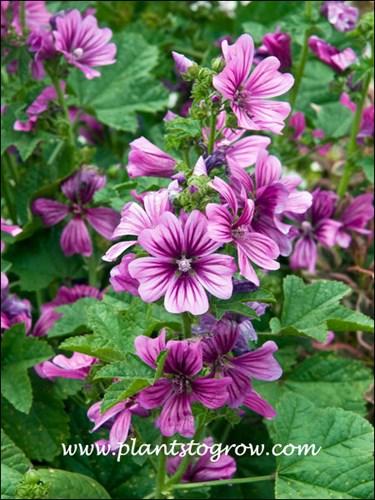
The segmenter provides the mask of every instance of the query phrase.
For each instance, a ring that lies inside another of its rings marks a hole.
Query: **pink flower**
[[[280,63],[276,57],[268,57],[256,66],[253,72],[249,75],[254,55],[254,45],[251,37],[245,33],[230,47],[225,40],[222,45],[223,54],[226,64],[224,70],[213,78],[213,85],[226,99],[230,100],[232,109],[236,116],[240,127],[251,130],[268,130],[279,135],[284,125],[284,120],[290,112],[290,104],[283,102],[265,100],[285,93],[293,86],[294,78],[289,74],[281,74],[278,70]]]
[[[344,32],[350,31],[354,30],[358,21],[359,15],[359,11],[357,8],[347,4],[346,2],[334,1],[326,1],[323,5],[321,11],[322,14],[327,16],[329,22],[334,26],[337,31]]]
[[[95,168],[83,166],[78,171],[61,184],[61,189],[70,202],[69,206],[50,199],[40,198],[33,201],[32,208],[34,214],[40,216],[47,227],[57,224],[71,214],[72,218],[62,232],[60,243],[64,254],[68,256],[79,253],[86,257],[92,255],[92,245],[91,238],[85,223],[85,218],[92,228],[105,238],[110,239],[115,228],[119,221],[120,214],[111,208],[101,207],[90,208],[86,206],[93,201],[94,193],[104,187],[106,183],[106,177],[98,174]]]
[[[17,131],[30,132],[28,131],[34,130],[35,126],[40,114],[47,110],[50,102],[57,99],[57,94],[56,90],[54,86],[47,86],[35,100],[26,110],[26,112],[29,117],[27,121],[23,122],[19,120],[16,121],[13,128]],[[63,90],[65,90],[66,84],[65,82],[61,81],[60,84]]]
[[[236,463],[234,459],[225,453],[221,454],[218,460],[215,456],[215,461],[212,460],[212,454],[211,449],[213,445],[213,438],[207,438],[202,442],[208,447],[207,452],[200,456],[195,461],[191,461],[180,481],[190,483],[197,482],[228,479],[232,478],[236,471]],[[172,457],[167,459],[167,472],[171,475],[175,473],[182,462],[182,456]]]
[[[311,208],[303,215],[291,214],[291,217],[299,222],[298,235],[294,249],[290,259],[290,264],[293,269],[307,269],[311,273],[315,272],[317,257],[317,244],[320,243],[328,248],[333,247],[336,243],[338,232],[343,223],[332,219],[334,212],[337,195],[330,191],[322,191],[318,189],[313,192],[313,202]]]
[[[56,28],[53,32],[56,50],[62,53],[68,62],[81,70],[88,79],[92,79],[101,75],[101,73],[92,67],[110,65],[115,63],[116,45],[108,43],[112,36],[112,31],[107,28],[99,29],[96,18],[90,15],[83,18],[81,13],[75,9],[68,12],[63,16],[56,16]]]
[[[139,296],[138,291],[139,284],[138,280],[132,278],[129,272],[129,265],[135,258],[135,254],[131,253],[124,256],[122,259],[120,264],[112,268],[110,275],[110,282],[115,292],[127,292],[133,294],[131,295]]]
[[[289,122],[289,126],[293,128],[295,131],[291,139],[297,141],[301,139],[306,127],[306,122],[304,114],[301,112],[295,112],[290,118]]]
[[[176,161],[172,157],[165,153],[160,149],[145,138],[142,137],[130,143],[131,150],[129,154],[129,162],[126,168],[131,178],[143,176],[160,177],[169,178],[173,176],[176,165]]]
[[[53,58],[57,56],[57,53],[55,48],[54,41],[51,31],[42,28],[37,31],[31,32],[27,40],[29,44],[29,51],[35,53],[34,60],[31,65],[31,69],[33,77],[37,80],[44,78],[45,74],[43,63],[44,60]]]
[[[374,209],[373,202],[374,198],[373,193],[365,193],[354,198],[348,206],[344,210],[340,216],[338,221],[342,224],[337,234],[337,244],[343,248],[348,248],[352,238],[350,233],[352,232],[367,236],[371,235],[372,231],[365,229],[369,221],[373,219],[374,215]]]
[[[9,296],[8,283],[8,279],[3,271],[1,274],[1,330],[10,328],[13,324],[24,323],[25,327],[26,333],[30,332],[32,322],[31,317],[31,304],[29,300],[25,299],[21,299],[15,294]]]
[[[259,279],[250,261],[265,269],[277,269],[281,266],[275,260],[279,255],[279,249],[276,243],[265,235],[252,231],[250,226],[254,215],[254,201],[246,199],[244,194],[242,214],[238,214],[240,210],[236,196],[232,188],[219,178],[215,177],[214,181],[210,183],[211,187],[219,192],[226,203],[226,206],[211,203],[207,205],[206,210],[208,221],[208,234],[212,240],[222,244],[231,242],[237,247],[240,272],[247,279],[259,286]]]
[[[87,141],[88,144],[95,144],[104,140],[104,127],[95,117],[84,112],[78,108],[73,107],[69,109],[69,118],[72,123],[78,123],[78,134]]]
[[[184,74],[188,73],[188,68],[197,64],[183,55],[179,53],[172,51],[172,55],[177,69],[180,73]]]
[[[226,388],[230,380],[226,378],[217,379],[208,377],[196,377],[202,369],[203,364],[201,343],[188,343],[188,341],[170,341],[165,345],[165,331],[163,331],[158,339],[152,339],[142,336],[136,338],[136,351],[138,356],[151,367],[155,368],[156,359],[160,350],[168,349],[169,351],[164,367],[164,372],[167,377],[162,377],[151,386],[141,391],[138,396],[138,401],[144,408],[151,409],[163,406],[159,421],[161,433],[165,436],[172,436],[177,432],[186,437],[192,437],[194,433],[194,419],[191,408],[193,402],[198,402],[211,409],[216,409],[224,405],[228,397]]]
[[[275,33],[267,33],[262,39],[262,45],[256,49],[254,59],[254,64],[259,64],[265,57],[274,56],[279,60],[281,65],[280,67],[282,71],[286,71],[290,69],[292,64],[291,45],[291,37],[287,33],[283,32],[278,28]]]
[[[129,271],[131,276],[141,282],[138,291],[141,298],[146,302],[153,302],[165,295],[164,305],[168,312],[177,313],[188,311],[195,315],[203,314],[208,311],[209,304],[205,289],[214,296],[224,299],[229,299],[232,294],[232,283],[231,278],[236,269],[233,258],[229,256],[220,254],[212,254],[222,245],[211,240],[207,234],[207,218],[196,209],[188,217],[185,224],[171,213],[167,212],[160,217],[159,223],[155,229],[147,229],[141,232],[138,239],[139,244],[152,256],[137,259],[129,264]]]
[[[6,233],[13,237],[17,236],[18,234],[22,233],[22,229],[19,226],[10,224],[3,218],[1,218],[1,231]],[[3,241],[1,239],[1,253],[4,251],[5,245]]]
[[[352,64],[357,61],[357,57],[355,53],[351,48],[347,48],[340,52],[340,50],[321,39],[315,36],[311,36],[309,39],[309,46],[311,50],[315,53],[320,60],[338,72],[344,71],[346,69]]]
[[[91,297],[100,300],[102,299],[102,292],[96,288],[85,285],[74,285],[71,289],[64,286],[60,288],[55,298],[51,301],[42,305],[41,310],[42,313],[34,328],[33,333],[34,336],[42,336],[47,335],[48,332],[53,326],[57,320],[62,317],[61,313],[56,312],[56,307],[73,303],[82,298]]]
[[[46,361],[34,367],[38,375],[42,378],[47,378],[53,381],[57,377],[61,377],[69,379],[76,379],[85,380],[93,364],[98,363],[98,359],[87,355],[76,352],[69,358],[63,355],[57,355],[50,361]]]
[[[131,424],[132,413],[141,416],[145,416],[145,410],[141,408],[134,397],[122,401],[103,413],[102,414],[100,409],[101,403],[100,401],[93,404],[89,409],[87,415],[90,421],[94,422],[94,428],[90,431],[93,432],[102,427],[110,428],[109,439],[109,445],[111,450],[115,451],[125,442],[128,436]]]
[[[171,210],[168,194],[168,190],[163,189],[157,192],[150,192],[143,197],[143,202],[144,208],[138,204],[133,202],[127,203],[124,207],[121,213],[121,219],[113,233],[112,239],[116,239],[125,236],[139,236],[144,229],[149,229],[153,228],[157,225],[162,214],[167,211]],[[133,240],[117,243],[110,248],[103,257],[103,260],[111,262],[116,260],[122,253],[133,245],[137,244],[138,240]]]
[[[371,105],[363,109],[360,125],[360,130],[357,136],[357,142],[362,145],[366,144],[365,143],[364,138],[374,138],[374,104]],[[355,103],[351,101],[350,97],[347,93],[343,93],[340,97],[340,103],[349,109],[355,114],[357,107]]]
[[[51,17],[51,15],[46,9],[44,0],[37,1],[33,0],[25,0],[25,24],[28,29],[33,32],[38,30],[43,26],[47,26]],[[11,11],[11,24],[15,29],[18,35],[22,37],[21,14],[21,1],[1,1],[1,16],[2,32],[4,26],[6,27],[6,11],[10,5]]]

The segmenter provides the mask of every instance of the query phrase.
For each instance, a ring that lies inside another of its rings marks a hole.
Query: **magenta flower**
[[[357,136],[357,142],[362,145],[366,145],[365,144],[364,138],[370,138],[374,139],[374,103],[363,109],[360,124],[360,130]],[[343,93],[340,97],[340,103],[349,109],[354,113],[356,112],[357,106],[350,98],[349,94]]]
[[[188,217],[184,224],[172,213],[166,212],[160,218],[158,226],[154,229],[147,229],[141,232],[138,239],[139,244],[152,256],[137,259],[129,264],[129,271],[131,276],[141,282],[138,291],[141,298],[146,302],[153,302],[165,295],[164,305],[168,312],[177,313],[188,311],[195,315],[203,314],[208,311],[209,303],[205,289],[214,296],[223,299],[230,299],[233,287],[231,279],[236,269],[233,258],[227,255],[213,253],[221,246],[221,242],[217,243],[210,239],[207,233],[207,218],[196,209]]]
[[[366,236],[371,236],[372,231],[365,229],[369,221],[373,219],[374,215],[374,209],[373,202],[374,198],[373,193],[365,193],[354,198],[348,206],[344,210],[340,216],[339,221],[342,225],[339,229],[336,240],[337,244],[343,248],[348,248],[352,239],[351,232],[352,232]]]
[[[282,32],[278,28],[275,33],[267,33],[262,39],[262,45],[256,49],[254,59],[254,64],[258,64],[267,57],[272,56],[276,57],[280,62],[280,67],[281,71],[286,71],[290,69],[292,64],[291,43],[291,38],[288,33]]]
[[[126,168],[131,178],[143,176],[160,177],[169,178],[173,176],[176,165],[176,161],[172,157],[165,153],[160,149],[145,138],[142,137],[130,143],[131,150],[129,154],[129,162]]]
[[[47,335],[48,332],[53,326],[58,319],[62,317],[61,313],[56,312],[57,307],[73,303],[82,298],[89,297],[95,298],[101,301],[103,293],[96,288],[86,285],[75,285],[70,289],[65,286],[61,286],[55,298],[51,301],[42,305],[41,308],[41,315],[34,327],[33,334],[35,336],[42,336]]]
[[[142,336],[136,338],[136,354],[146,363],[154,369],[157,356],[160,348],[169,350],[164,367],[164,372],[168,377],[162,377],[151,386],[141,391],[138,396],[138,401],[144,408],[151,409],[163,406],[159,421],[161,433],[165,436],[171,436],[178,432],[185,437],[192,437],[194,433],[194,419],[191,408],[193,402],[198,402],[211,409],[216,409],[224,405],[228,397],[226,388],[230,380],[226,378],[217,379],[206,377],[194,377],[201,371],[203,364],[201,343],[194,343],[190,344],[186,341],[170,341],[165,345],[165,334],[163,331],[159,339],[152,339]]]
[[[180,481],[190,483],[207,481],[228,479],[232,478],[236,471],[236,463],[234,459],[228,455],[223,453],[219,458],[212,462],[212,454],[211,449],[213,445],[213,438],[205,438],[203,442],[208,448],[207,452],[202,455],[196,460],[190,462]],[[171,475],[175,473],[182,462],[182,456],[172,457],[167,459],[167,472]]]
[[[303,179],[296,175],[281,178],[282,168],[280,161],[274,156],[270,155],[265,151],[261,151],[258,156],[255,167],[254,174],[251,176],[243,170],[238,168],[232,168],[230,181],[239,201],[245,192],[254,202],[254,215],[251,221],[251,227],[253,231],[265,235],[276,243],[282,256],[290,255],[292,249],[290,234],[292,226],[283,222],[284,212],[290,212],[302,214],[312,205],[312,195],[306,191],[301,191],[297,189]]]
[[[88,258],[92,253],[92,245],[91,238],[84,219],[92,226],[94,230],[105,238],[110,239],[114,230],[120,219],[120,214],[111,208],[102,207],[88,208],[88,204],[93,201],[94,193],[104,187],[106,183],[106,176],[99,175],[96,168],[84,166],[61,184],[61,189],[71,204],[66,205],[50,199],[40,198],[33,201],[32,208],[34,214],[40,216],[47,227],[57,224],[71,214],[72,218],[62,232],[60,243],[64,254],[68,256],[78,253]]]
[[[21,299],[15,294],[9,296],[8,284],[8,280],[5,273],[1,272],[1,329],[2,331],[10,328],[13,324],[23,323],[25,324],[26,334],[30,331],[32,322],[31,317],[31,303],[26,299]]]
[[[138,291],[139,284],[138,280],[132,278],[129,272],[129,265],[135,258],[135,254],[131,253],[124,256],[121,261],[120,264],[112,268],[110,272],[110,282],[115,292],[126,292],[130,293],[135,296],[139,296]]]
[[[221,244],[228,243],[233,243],[237,248],[240,273],[247,279],[259,286],[259,279],[250,261],[265,269],[274,270],[281,266],[275,260],[279,255],[279,249],[276,243],[265,235],[252,231],[250,227],[254,214],[254,202],[243,197],[243,207],[241,215],[239,213],[239,207],[236,196],[232,188],[219,178],[215,177],[214,181],[210,183],[211,187],[219,192],[227,206],[211,203],[206,206],[206,212],[208,220],[208,234],[211,239]]]
[[[311,50],[315,53],[320,60],[329,66],[337,72],[341,72],[347,69],[352,64],[357,61],[357,57],[355,53],[351,48],[347,48],[340,52],[340,50],[321,39],[315,36],[311,36],[309,39],[309,46]]]
[[[172,55],[177,69],[179,73],[184,74],[188,73],[188,68],[197,64],[183,55],[179,53],[172,51]]]
[[[273,341],[267,341],[259,348],[236,357],[228,355],[233,349],[238,341],[239,335],[239,331],[238,326],[235,322],[228,319],[222,319],[215,324],[211,331],[211,336],[202,339],[201,343],[203,348],[203,357],[204,363],[212,368],[212,373],[225,377],[229,377],[230,383],[227,388],[229,396],[227,404],[232,407],[237,407],[243,404],[246,395],[252,391],[252,378],[267,381],[274,381],[281,377],[283,371],[278,363],[272,355],[279,349]]]
[[[235,44],[229,46],[227,42],[223,41],[222,48],[226,66],[223,71],[213,78],[213,85],[226,99],[230,100],[232,109],[237,118],[239,127],[251,130],[268,130],[279,135],[284,125],[284,120],[290,112],[290,107],[289,103],[269,100],[265,100],[285,93],[292,87],[294,80],[293,76],[289,74],[281,74],[278,70],[280,63],[276,57],[268,57],[256,66],[253,72],[249,75],[254,55],[254,45],[251,36],[246,34],[240,37]]]
[[[31,65],[31,71],[34,79],[38,80],[45,77],[45,72],[43,62],[44,60],[49,59],[55,58],[57,54],[55,47],[53,36],[51,31],[42,28],[37,31],[31,32],[27,40],[29,44],[29,51],[35,53],[34,60]]]
[[[76,352],[69,358],[63,355],[57,355],[50,361],[46,361],[34,367],[38,375],[42,378],[47,378],[52,381],[54,381],[56,377],[62,377],[68,379],[76,379],[85,380],[90,371],[92,365],[98,362],[98,359],[87,355]]]
[[[94,117],[84,112],[78,108],[73,107],[69,109],[69,118],[72,123],[79,123],[78,132],[79,136],[83,138],[88,144],[95,144],[104,140],[104,126]]]
[[[3,218],[1,218],[1,231],[6,233],[14,237],[21,233],[22,233],[22,229],[19,226],[10,224]],[[3,241],[1,239],[1,253],[4,251],[5,245]]]
[[[100,410],[101,403],[100,401],[93,404],[89,409],[87,415],[90,421],[94,422],[94,428],[90,431],[93,432],[102,427],[110,428],[109,439],[109,447],[114,451],[118,449],[126,440],[128,436],[131,424],[131,417],[133,413],[140,416],[145,416],[145,410],[137,403],[135,398],[133,396],[122,401],[103,413]]]
[[[39,115],[47,110],[50,102],[57,99],[57,94],[56,90],[54,86],[47,86],[41,93],[30,106],[26,109],[26,113],[29,117],[27,121],[23,122],[19,120],[16,121],[13,128],[18,131],[28,132],[35,129],[35,124],[39,117]],[[67,84],[61,80],[60,85],[64,91]]]
[[[125,236],[139,236],[144,229],[150,229],[155,227],[159,222],[161,216],[164,212],[172,210],[168,196],[168,191],[163,189],[156,192],[150,192],[141,198],[144,208],[138,204],[133,202],[127,203],[122,210],[120,221],[113,233],[112,239],[116,239]],[[125,250],[138,243],[137,238],[127,241],[114,244],[106,253],[103,257],[103,260],[111,262],[116,260]]]
[[[323,5],[321,11],[323,15],[327,16],[328,21],[334,26],[336,30],[340,32],[344,32],[351,31],[355,29],[358,21],[359,15],[359,11],[357,8],[347,4],[347,2],[333,1],[326,1]]]
[[[298,141],[301,139],[304,132],[306,128],[306,122],[304,114],[301,112],[295,112],[290,118],[288,125],[293,128],[295,132],[291,138],[293,140]]]
[[[101,75],[101,72],[92,68],[101,66],[110,65],[115,63],[116,45],[112,43],[108,43],[112,36],[112,31],[107,28],[99,29],[96,18],[90,15],[83,18],[81,14],[78,10],[74,9],[62,16],[60,15],[55,17],[56,28],[53,32],[56,50],[62,53],[68,62],[82,71],[87,79],[92,79]]]
[[[33,0],[25,0],[25,24],[28,29],[33,32],[38,30],[42,27],[48,25],[51,15],[46,9],[44,0],[37,1]],[[21,12],[21,1],[1,1],[1,19],[2,33],[7,24],[6,22],[7,14],[6,12],[10,6],[11,12],[11,24],[15,29],[18,35],[22,37]]]
[[[298,236],[290,261],[292,269],[308,269],[312,274],[315,270],[317,259],[317,244],[319,243],[327,247],[331,247],[336,244],[337,236],[342,224],[332,218],[335,208],[335,204],[337,200],[337,195],[330,191],[322,191],[319,188],[312,193],[313,197],[313,202],[311,208],[303,215],[298,216],[294,214],[290,216],[300,223],[298,230]]]

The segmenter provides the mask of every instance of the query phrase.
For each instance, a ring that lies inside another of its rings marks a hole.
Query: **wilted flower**
[[[256,49],[254,57],[254,64],[258,64],[267,57],[274,56],[280,61],[280,67],[281,71],[286,71],[290,69],[292,64],[291,45],[291,38],[288,33],[282,32],[281,33],[279,27],[275,33],[267,33],[262,39],[262,45]]]
[[[110,239],[114,230],[120,219],[120,214],[111,208],[101,207],[90,208],[86,206],[93,201],[94,193],[104,187],[106,183],[106,176],[99,175],[96,168],[84,166],[61,184],[61,189],[71,204],[66,205],[50,199],[40,198],[33,201],[32,208],[33,212],[42,218],[45,225],[49,227],[59,223],[71,214],[72,218],[63,231],[60,240],[62,251],[68,256],[79,253],[86,257],[92,255],[92,245],[91,238],[84,219],[101,235],[106,239]]]
[[[347,48],[342,51],[333,46],[329,44],[323,40],[315,36],[311,36],[309,39],[309,46],[311,50],[315,53],[320,60],[329,66],[336,71],[339,72],[346,70],[350,65],[357,61],[357,57],[355,53],[352,48]]]

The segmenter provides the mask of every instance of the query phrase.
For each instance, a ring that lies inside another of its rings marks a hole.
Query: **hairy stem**
[[[271,475],[255,477],[234,479],[220,480],[216,480],[204,482],[184,483],[176,484],[171,487],[174,489],[191,489],[204,487],[209,486],[222,486],[236,484],[241,484],[252,483],[271,480],[275,480],[275,475],[273,474]]]
[[[67,125],[68,129],[68,133],[67,140],[69,146],[72,151],[75,144],[73,130],[72,125],[70,120],[68,107],[64,96],[64,92],[60,84],[60,82],[56,75],[50,70],[46,70],[56,90],[57,95],[59,104],[63,111]]]
[[[371,80],[371,75],[370,72],[363,84],[363,86],[360,101],[357,105],[350,137],[347,148],[347,161],[344,168],[344,172],[339,185],[338,190],[338,195],[342,198],[345,194],[349,185],[350,180],[356,165],[353,157],[358,149],[357,138],[358,133],[360,128],[360,125],[363,109],[366,99],[368,90]]]
[[[308,56],[308,49],[309,51],[308,43],[310,32],[308,28],[304,35],[304,40],[301,55],[295,76],[295,81],[292,92],[290,100],[291,112],[289,116],[291,116],[296,103],[304,73],[305,68]],[[312,1],[306,1],[306,17],[311,20],[312,10]]]
[[[215,138],[216,134],[216,130],[217,118],[216,114],[212,112],[210,119],[210,123],[209,125],[210,129],[210,133],[208,145],[208,153],[209,155],[213,153],[214,147]]]
[[[97,269],[98,265],[96,255],[95,257],[95,252],[93,251],[91,256],[86,259],[88,271],[88,282],[90,286],[95,287],[97,286]]]
[[[163,497],[162,493],[164,489],[166,473],[166,466],[167,456],[162,449],[161,453],[159,456],[159,461],[156,479],[156,483],[155,496],[152,498],[158,499],[162,499]],[[163,436],[162,441],[162,445],[168,443],[168,438]]]

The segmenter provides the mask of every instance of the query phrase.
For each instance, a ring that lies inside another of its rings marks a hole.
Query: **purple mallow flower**
[[[223,71],[213,78],[213,85],[224,97],[230,101],[232,109],[237,118],[239,127],[251,130],[268,130],[279,135],[284,125],[284,120],[290,112],[290,105],[285,102],[280,102],[266,99],[278,96],[285,93],[292,87],[294,80],[293,76],[289,74],[281,74],[278,70],[281,62],[275,57],[268,57],[258,64],[250,75],[254,54],[254,46],[252,38],[247,34],[243,34],[231,47],[225,40],[222,45],[222,49],[226,65]]]
[[[357,142],[362,145],[366,145],[364,139],[367,138],[374,139],[374,104],[373,104],[363,109],[360,124],[360,128],[359,132],[357,136]],[[349,109],[354,113],[356,112],[357,106],[350,98],[349,94],[343,93],[340,97],[340,103]]]
[[[273,341],[267,341],[259,348],[236,357],[232,357],[231,353],[238,341],[239,333],[238,325],[234,321],[224,318],[217,322],[211,330],[211,336],[203,338],[201,342],[203,349],[203,359],[205,364],[211,367],[213,376],[219,374],[220,376],[229,377],[230,383],[227,388],[229,395],[227,404],[232,407],[237,407],[248,404],[244,401],[247,395],[252,394],[247,401],[252,398],[264,403],[261,407],[263,411],[253,410],[268,418],[274,417],[274,410],[252,390],[252,378],[267,381],[274,381],[281,377],[283,371],[278,363],[272,355],[279,349]]]
[[[91,432],[97,431],[100,427],[105,427],[110,429],[109,438],[109,445],[111,450],[115,451],[125,442],[128,436],[131,425],[131,418],[133,414],[140,416],[144,416],[149,413],[143,409],[137,402],[135,396],[122,401],[103,413],[102,414],[100,409],[101,403],[100,401],[93,404],[89,409],[87,415],[90,421],[94,422],[94,427]]]
[[[142,201],[143,207],[136,203],[132,202],[127,203],[122,209],[120,221],[113,233],[112,239],[117,239],[120,237],[135,236],[139,236],[143,230],[156,227],[159,222],[160,218],[163,213],[171,210],[168,191],[163,189],[156,192],[149,192],[142,197]],[[127,241],[114,244],[106,253],[103,257],[103,260],[111,262],[116,260],[123,252],[138,242],[137,238]]]
[[[160,218],[159,223],[155,229],[146,229],[139,234],[138,243],[152,256],[136,259],[129,264],[129,271],[131,276],[140,282],[138,293],[144,302],[153,302],[165,295],[164,305],[168,312],[177,313],[188,311],[195,315],[206,313],[209,306],[206,290],[213,295],[222,299],[230,299],[233,287],[231,279],[236,269],[233,258],[227,255],[213,253],[221,246],[221,242],[215,242],[207,235],[207,219],[203,214],[196,210],[187,217],[186,221],[179,220],[176,216],[169,212],[164,213]]]
[[[223,453],[213,461],[212,458],[213,454],[211,450],[212,449],[214,442],[212,437],[204,439],[203,443],[207,446],[207,451],[196,460],[191,461],[185,472],[181,479],[181,482],[187,482],[191,483],[207,481],[228,479],[232,478],[236,471],[236,463],[234,459],[228,455]],[[180,456],[167,459],[167,472],[171,475],[175,473],[179,467],[182,461],[182,457]]]
[[[313,193],[313,202],[311,208],[303,215],[294,214],[290,217],[299,222],[298,233],[296,242],[290,261],[292,269],[308,269],[312,274],[315,270],[317,259],[317,244],[319,243],[327,247],[331,247],[336,244],[337,236],[342,224],[342,223],[333,219],[337,198],[336,194],[330,191],[323,191],[317,188]]]
[[[92,241],[85,220],[92,226],[94,230],[107,239],[111,238],[112,234],[120,219],[120,214],[111,208],[101,207],[88,208],[88,204],[93,201],[94,193],[104,187],[106,183],[106,176],[99,175],[96,167],[82,166],[79,171],[62,183],[61,190],[68,199],[70,203],[66,205],[50,199],[38,198],[33,202],[32,207],[34,214],[40,216],[47,227],[57,224],[70,215],[73,216],[63,231],[60,240],[61,247],[65,255],[69,256],[78,253],[88,258],[92,253]]]
[[[243,206],[240,214],[240,208],[234,191],[226,182],[217,177],[209,185],[218,192],[226,203],[222,205],[211,203],[207,205],[206,210],[208,221],[208,233],[211,239],[221,244],[228,243],[233,243],[237,248],[240,273],[247,279],[259,286],[259,279],[250,261],[265,269],[274,270],[281,266],[274,260],[280,255],[279,248],[275,242],[268,237],[260,233],[250,230],[251,225],[254,214],[254,201],[246,199],[246,195],[242,198]]]
[[[188,73],[189,68],[192,66],[196,65],[196,63],[185,56],[179,53],[172,51],[172,55],[177,69],[179,73],[184,74]]]
[[[290,69],[292,64],[291,45],[291,38],[288,33],[282,32],[278,28],[275,33],[267,33],[262,39],[262,45],[256,49],[254,57],[254,64],[258,64],[267,57],[272,56],[276,57],[280,62],[280,67],[281,71],[286,71]]]
[[[138,291],[139,284],[138,280],[132,278],[129,272],[129,265],[135,258],[135,254],[131,253],[124,256],[121,261],[120,264],[112,268],[110,272],[110,282],[115,292],[127,292],[135,296],[139,296]]]
[[[341,72],[347,69],[352,64],[357,61],[357,57],[355,53],[352,48],[347,48],[342,51],[333,46],[329,44],[325,41],[315,36],[311,36],[309,39],[309,46],[311,50],[315,53],[320,60],[329,66],[337,72]]]
[[[141,336],[137,337],[135,341],[136,353],[143,361],[155,369],[157,357],[161,350],[169,349],[163,372],[169,377],[162,377],[151,386],[141,391],[138,396],[138,401],[144,408],[151,409],[163,406],[159,421],[161,433],[165,436],[172,436],[177,432],[186,437],[192,437],[194,433],[194,419],[191,408],[192,402],[198,402],[211,409],[216,409],[224,405],[228,397],[227,386],[230,382],[229,378],[196,377],[203,368],[202,347],[201,343],[188,343],[188,341],[170,341],[165,344],[165,331],[162,331],[157,339]]]
[[[164,152],[145,138],[141,137],[130,143],[131,150],[129,154],[129,161],[127,167],[126,166],[128,173],[131,178],[143,176],[160,177],[169,178],[173,176],[176,165],[176,161],[170,156]]]
[[[5,273],[1,272],[1,329],[2,331],[10,328],[13,324],[24,323],[27,334],[30,331],[32,322],[31,317],[31,303],[26,299],[20,299],[16,294],[9,295],[8,285],[9,283]]]
[[[39,115],[47,110],[50,102],[57,99],[57,94],[56,90],[54,86],[47,86],[35,100],[26,110],[26,113],[29,117],[27,121],[25,122],[18,120],[14,123],[14,130],[18,131],[29,132],[35,128],[35,124],[39,117]],[[61,81],[60,84],[64,92],[66,86],[65,82]]]
[[[344,32],[351,31],[355,29],[358,21],[359,15],[359,10],[355,7],[347,4],[347,2],[333,1],[326,1],[323,5],[321,9],[321,13],[326,16],[329,22],[334,26],[337,31]]]
[[[66,286],[62,286],[59,290],[55,298],[51,301],[42,305],[41,308],[41,315],[34,328],[33,333],[34,336],[42,336],[47,335],[48,332],[53,326],[58,319],[62,317],[62,314],[57,312],[56,308],[63,305],[71,304],[82,298],[90,297],[102,300],[103,293],[96,288],[86,285],[75,285],[71,288],[67,288]]]
[[[101,66],[110,65],[115,63],[116,45],[109,42],[112,37],[112,31],[107,28],[99,29],[96,18],[90,15],[83,18],[81,14],[78,10],[74,9],[65,13],[65,15],[60,15],[55,17],[56,28],[53,32],[56,50],[62,53],[68,62],[81,70],[88,79],[92,79],[101,75],[101,72],[92,68]]]
[[[373,193],[365,193],[354,198],[345,209],[344,209],[339,218],[339,222],[342,224],[338,231],[336,240],[337,244],[343,248],[348,248],[352,239],[351,233],[355,233],[367,236],[371,235],[372,231],[366,229],[368,222],[374,218],[374,209],[373,202],[374,198]]]
[[[4,218],[1,218],[1,231],[6,233],[13,237],[14,237],[22,233],[22,229],[18,226],[7,222]],[[1,253],[4,251],[5,245],[3,241],[1,239]]]
[[[76,352],[74,352],[72,356],[69,358],[63,355],[57,355],[50,361],[46,361],[34,367],[38,375],[42,378],[47,378],[52,381],[54,381],[56,377],[60,377],[68,379],[76,379],[85,380],[93,364],[98,363],[98,359],[87,355]]]
[[[95,144],[99,142],[104,140],[104,126],[93,116],[86,113],[78,108],[73,107],[69,109],[69,116],[70,120],[73,124],[78,123],[78,132],[79,136],[83,138],[88,144]]]
[[[53,36],[51,31],[42,28],[37,31],[31,32],[28,38],[29,51],[35,53],[34,59],[31,65],[31,70],[33,77],[37,80],[41,79],[45,77],[45,72],[43,62],[44,60],[49,59],[55,58],[57,54],[55,47]]]
[[[46,9],[44,0],[37,1],[33,0],[25,0],[25,26],[32,32],[37,31],[42,27],[48,25],[51,15]],[[19,36],[22,36],[21,11],[21,1],[1,1],[1,18],[2,36],[7,33],[7,19],[8,9],[10,9],[11,24]]]

